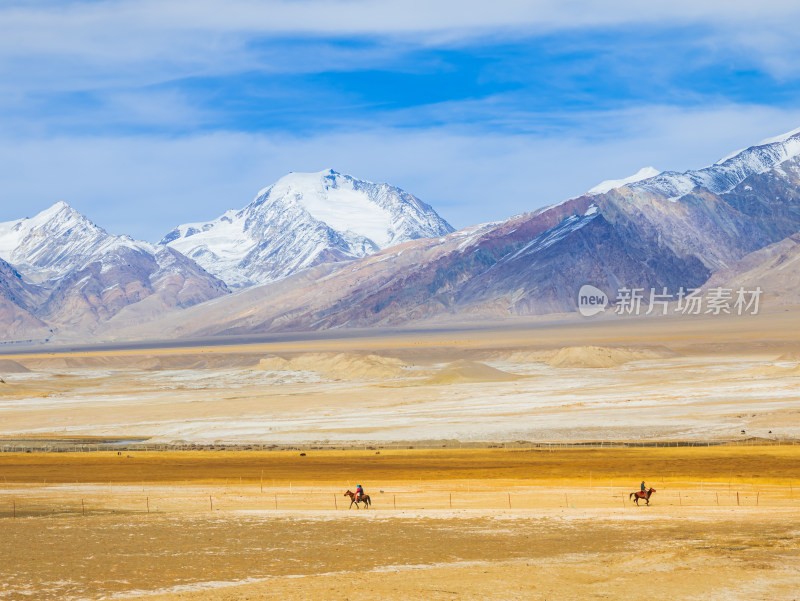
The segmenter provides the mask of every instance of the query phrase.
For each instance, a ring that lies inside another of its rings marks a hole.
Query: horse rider
[[[364,495],[364,491],[362,485],[358,484],[356,488],[356,501],[360,501]]]
[[[641,492],[643,496],[646,492],[646,488],[645,483],[643,480],[641,483]]]

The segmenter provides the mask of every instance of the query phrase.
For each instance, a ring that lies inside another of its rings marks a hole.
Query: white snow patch
[[[521,256],[533,254],[545,249],[559,241],[571,233],[581,229],[595,218],[597,211],[595,206],[595,210],[587,213],[583,216],[573,215],[564,219],[561,223],[540,235],[528,243],[512,255],[507,258],[503,258],[502,261],[513,260]]]
[[[625,178],[618,179],[606,180],[595,186],[588,191],[586,195],[598,195],[620,187],[659,175],[660,171],[651,166],[648,166],[641,169],[634,174]]]
[[[386,247],[391,240],[392,216],[384,209],[372,201],[364,191],[357,190],[350,179],[338,176],[335,172],[329,170],[316,173],[292,173],[278,180],[269,190],[271,195],[282,197],[291,197],[316,219],[341,232],[350,232],[366,237],[382,248]]]
[[[800,127],[797,128],[783,134],[762,140],[755,146],[760,146],[770,144],[784,142],[790,138],[796,135],[800,134]]]

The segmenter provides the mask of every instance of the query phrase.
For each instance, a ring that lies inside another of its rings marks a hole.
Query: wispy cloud
[[[32,28],[48,31],[47,26],[55,28],[54,17],[67,34],[50,41],[50,46],[66,49],[86,46],[89,40],[79,44],[78,36],[68,34],[105,29],[112,35],[115,28],[127,31],[176,32],[199,30],[207,32],[314,33],[329,35],[411,33],[453,31],[483,31],[500,28],[536,28],[540,30],[567,29],[637,23],[706,21],[720,23],[784,22],[787,17],[800,14],[797,4],[789,0],[766,0],[756,3],[746,0],[708,1],[674,0],[643,3],[635,0],[611,0],[601,3],[590,0],[501,0],[491,3],[475,0],[286,0],[124,0],[66,1],[56,2],[29,2],[5,3],[5,21],[15,30]]]
[[[436,127],[460,124],[492,131],[503,129],[532,133],[563,127],[572,112],[615,110],[641,105],[663,104],[692,107],[730,103],[792,106],[800,89],[800,78],[777,78],[765,72],[738,46],[719,47],[702,27],[663,27],[652,29],[621,29],[528,36],[509,40],[479,40],[468,46],[432,47],[375,39],[266,39],[250,42],[240,55],[225,61],[225,72],[160,65],[149,71],[144,65],[105,77],[103,69],[77,76],[70,66],[58,75],[58,61],[46,62],[43,75],[29,66],[10,69],[0,81],[0,109],[7,117],[0,129],[24,135],[33,132],[104,134],[113,129],[189,135],[201,130],[292,132],[334,128],[359,130],[379,124],[388,127]]]
[[[316,0],[312,1],[200,0],[8,0],[0,6],[0,219],[10,219],[65,199],[110,229],[154,240],[180,221],[209,218],[246,203],[255,191],[289,171],[333,168],[401,185],[438,207],[455,225],[498,219],[582,192],[603,179],[626,176],[648,163],[662,169],[684,169],[712,162],[732,150],[800,125],[800,40],[795,31],[800,9],[797,1],[657,2],[571,0],[427,1]]]
[[[626,26],[663,27],[701,26],[710,32],[721,32],[716,44],[733,35],[751,51],[773,57],[778,49],[797,46],[794,24],[800,16],[800,5],[793,1],[767,0],[756,3],[746,0],[700,2],[680,0],[650,2],[574,0],[501,0],[489,3],[475,0],[394,0],[378,2],[363,0],[268,1],[244,0],[111,0],[7,3],[0,10],[0,54],[7,63],[41,58],[53,60],[59,65],[71,63],[77,74],[83,65],[111,78],[125,76],[114,67],[147,65],[154,80],[178,70],[186,74],[224,73],[243,69],[269,66],[264,56],[252,51],[254,43],[265,40],[358,38],[425,47],[467,46],[483,39],[503,40],[575,30],[600,30]],[[316,54],[320,66],[330,65],[325,54]],[[357,52],[349,57],[358,63]],[[282,57],[292,63],[291,55]]]

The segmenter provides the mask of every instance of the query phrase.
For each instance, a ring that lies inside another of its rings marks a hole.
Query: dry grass
[[[587,486],[590,479],[596,484],[614,481],[636,485],[643,479],[651,483],[675,481],[788,485],[800,481],[800,445],[766,446],[725,446],[706,447],[577,449],[544,450],[540,449],[421,449],[372,451],[354,450],[330,450],[306,451],[306,457],[295,451],[201,451],[129,452],[118,455],[112,452],[0,454],[0,477],[9,483],[152,483],[242,481],[253,483],[265,478],[271,481],[316,484],[360,479],[378,484],[385,481],[446,481],[465,480],[486,481],[512,480],[529,485],[548,485]]]
[[[796,527],[800,506],[790,482],[800,475],[800,446],[741,447],[536,450],[476,449],[349,451],[310,451],[302,458],[297,451],[149,452],[117,453],[0,454],[0,601],[123,598],[169,601],[323,600],[353,596],[385,599],[624,599],[634,590],[656,587],[659,599],[791,599],[800,578],[800,541]],[[371,511],[348,511],[342,489],[361,481],[375,500]],[[626,499],[642,477],[659,489],[650,507],[636,507]]]

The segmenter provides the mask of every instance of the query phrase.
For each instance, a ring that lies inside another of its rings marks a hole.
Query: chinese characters
[[[682,287],[674,294],[669,293],[665,286],[659,290],[651,287],[647,293],[645,288],[623,288],[618,289],[615,303],[615,313],[619,315],[634,315],[669,314],[671,304],[673,312],[687,315],[710,314],[714,315],[727,314],[741,315],[745,314],[756,315],[759,311],[759,303],[762,292],[760,286],[751,291],[741,287],[737,290],[719,287],[708,289],[704,294],[701,288],[687,289]]]

